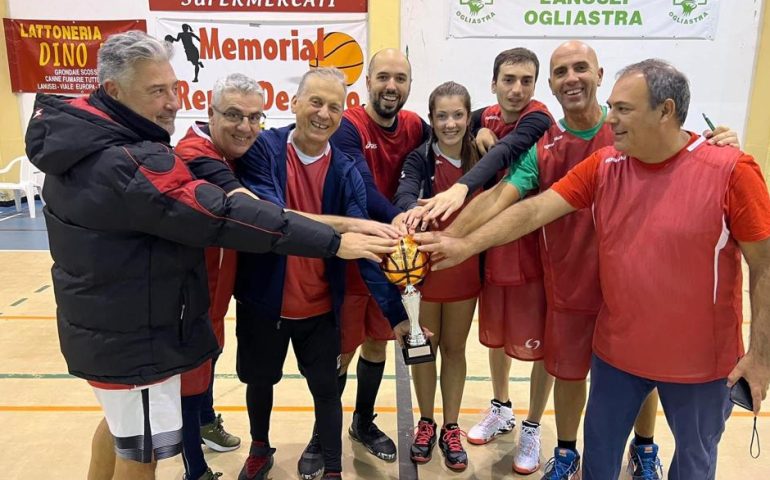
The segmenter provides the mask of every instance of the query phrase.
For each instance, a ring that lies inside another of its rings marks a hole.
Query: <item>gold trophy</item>
[[[400,287],[405,287],[402,296],[402,301],[410,322],[410,331],[403,339],[403,352],[405,364],[410,365],[435,361],[435,356],[432,351],[430,343],[419,324],[419,317],[421,294],[415,287],[426,276],[428,269],[428,257],[425,253],[418,250],[418,244],[408,235],[401,239],[395,252],[387,255],[383,261],[382,268],[389,281]]]

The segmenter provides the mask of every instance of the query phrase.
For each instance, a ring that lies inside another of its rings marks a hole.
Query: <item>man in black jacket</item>
[[[28,157],[46,174],[44,210],[54,265],[52,269],[61,349],[71,373],[91,382],[106,415],[95,435],[90,478],[154,479],[155,460],[179,454],[181,425],[179,374],[204,362],[219,350],[207,317],[208,301],[203,246],[219,245],[240,250],[320,257],[371,258],[391,250],[393,241],[356,234],[338,234],[333,229],[244,194],[227,195],[221,188],[194,178],[168,144],[179,105],[176,77],[170,64],[171,46],[135,30],[110,37],[99,50],[97,71],[101,87],[89,96],[74,99],[38,94],[26,138]],[[114,438],[117,462],[110,464],[110,434]]]

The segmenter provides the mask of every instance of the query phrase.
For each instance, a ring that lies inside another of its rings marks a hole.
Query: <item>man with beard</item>
[[[397,189],[399,175],[406,156],[428,138],[430,128],[415,112],[401,110],[409,95],[411,84],[411,66],[407,58],[396,49],[386,49],[378,52],[371,58],[367,72],[368,104],[346,110],[339,129],[332,137],[333,145],[356,161],[356,166],[365,182],[368,214],[374,220],[398,224],[401,211],[390,203]],[[345,386],[348,366],[357,348],[362,347],[357,366],[358,387],[352,425],[349,430],[351,438],[362,443],[372,454],[386,461],[393,461],[396,457],[396,447],[393,441],[374,424],[374,406],[384,370],[387,341],[394,338],[391,326],[368,291],[355,264],[351,262],[348,266],[345,295],[341,316],[342,358],[338,381],[341,396]],[[298,462],[298,469],[302,478],[312,478],[323,469],[323,461],[316,431]]]

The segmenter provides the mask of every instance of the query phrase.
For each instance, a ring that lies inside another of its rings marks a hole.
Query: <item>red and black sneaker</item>
[[[274,464],[274,460],[273,456],[276,450],[267,446],[264,442],[253,441],[251,445],[249,454],[239,475],[237,480],[263,480],[267,478],[267,474]]]
[[[410,456],[412,460],[417,463],[426,463],[431,460],[432,454],[432,450],[436,442],[436,423],[431,419],[422,417],[417,424],[414,441],[410,449]]]
[[[342,480],[342,476],[341,472],[335,472],[331,471],[329,472],[324,472],[323,476],[322,476],[321,480]]]
[[[439,442],[439,446],[445,458],[445,463],[448,468],[455,471],[462,471],[466,469],[468,465],[468,459],[467,455],[460,438],[466,434],[462,431],[457,424],[446,424],[441,430]]]

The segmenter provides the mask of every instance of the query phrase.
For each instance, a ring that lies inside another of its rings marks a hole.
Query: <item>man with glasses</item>
[[[259,134],[265,117],[263,112],[264,96],[263,91],[256,81],[240,73],[234,73],[216,81],[213,90],[212,103],[208,110],[209,123],[195,122],[175,149],[178,155],[188,166],[197,178],[204,179],[220,187],[230,195],[236,192],[252,194],[240,184],[233,173],[235,160],[243,155],[254,142]],[[183,445],[183,453],[185,460],[186,478],[206,480],[215,478],[206,463],[201,448],[201,443],[218,452],[237,450],[242,440],[224,430],[221,415],[216,415],[213,406],[213,380],[218,355],[199,367],[182,375]],[[233,290],[236,262],[236,251],[217,247],[208,247],[205,253],[210,301],[209,314],[220,348],[224,346],[224,320]]]
[[[242,123],[245,118],[251,126],[259,126],[260,130],[264,127],[264,122],[266,119],[264,112],[258,112],[247,114],[242,113],[238,110],[229,110],[224,111],[212,105],[211,110],[221,114],[224,119],[232,124],[238,125]],[[209,117],[211,122],[211,114],[210,112]],[[232,74],[236,76],[241,74]]]

